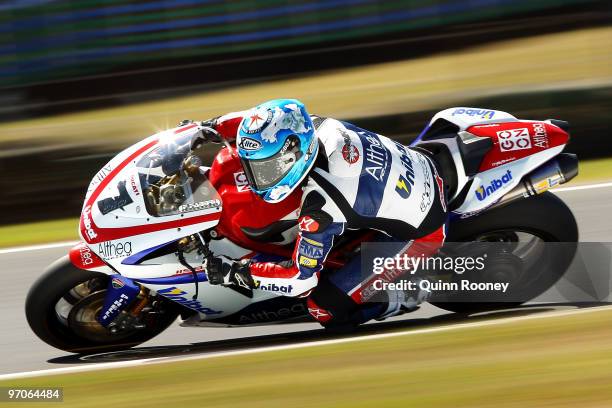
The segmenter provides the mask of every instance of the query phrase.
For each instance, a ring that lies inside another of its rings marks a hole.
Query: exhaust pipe
[[[525,176],[518,185],[489,208],[500,207],[521,198],[525,198],[543,193],[551,188],[569,181],[575,177],[578,173],[578,160],[576,154],[566,153],[562,153]]]

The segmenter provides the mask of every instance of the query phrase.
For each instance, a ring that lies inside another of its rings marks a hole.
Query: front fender
[[[109,275],[117,273],[109,266],[82,241],[70,249],[69,254],[70,262],[77,268],[90,271],[100,272]]]

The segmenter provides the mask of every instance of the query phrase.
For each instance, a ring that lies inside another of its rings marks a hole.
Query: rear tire
[[[76,268],[70,261],[67,255],[52,264],[30,289],[26,297],[25,310],[27,320],[30,327],[37,336],[46,343],[56,348],[73,353],[86,353],[116,351],[136,346],[156,336],[173,323],[179,313],[175,310],[168,310],[157,319],[154,326],[135,331],[131,334],[120,336],[115,340],[103,342],[99,342],[80,336],[72,330],[56,309],[59,301],[65,301],[69,304],[75,301],[74,295],[70,293],[72,289],[85,282],[93,280],[98,283],[101,290],[105,290],[109,279],[108,275]]]
[[[532,275],[527,277],[531,280],[528,285],[520,292],[520,299],[526,299],[521,302],[453,302],[450,295],[445,302],[430,302],[434,305],[443,309],[459,313],[471,313],[490,310],[505,309],[515,307],[542,294],[556,283],[565,272],[573,260],[577,247],[579,236],[576,221],[571,211],[563,201],[549,191],[538,196],[519,200],[502,207],[496,208],[473,217],[457,221],[450,226],[447,242],[468,242],[487,234],[493,234],[497,231],[512,231],[528,233],[538,237],[545,242],[557,242],[568,243],[558,248],[546,248],[550,252],[540,260],[540,263],[531,268]]]

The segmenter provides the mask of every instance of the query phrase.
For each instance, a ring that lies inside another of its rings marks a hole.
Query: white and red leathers
[[[256,284],[289,296],[307,296],[318,284],[324,262],[336,239],[349,230],[374,230],[399,241],[414,242],[420,239],[427,241],[436,240],[442,243],[444,236],[442,227],[446,220],[446,207],[442,181],[433,162],[428,156],[383,136],[334,119],[313,118],[320,145],[319,156],[304,184],[299,219],[299,232],[291,259],[281,263],[267,262],[251,262],[250,271]],[[355,303],[360,303],[360,280],[346,278],[346,274],[360,274],[359,267],[347,265],[333,274],[330,281],[336,282],[339,290],[352,298]],[[227,140],[233,141],[245,111],[218,117],[214,122],[215,129]],[[333,313],[320,305],[321,301],[309,300],[310,313],[321,322],[328,320]],[[347,287],[346,282],[357,282],[357,287]]]

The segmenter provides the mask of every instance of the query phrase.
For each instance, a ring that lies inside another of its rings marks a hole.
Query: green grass
[[[608,181],[612,180],[612,158],[602,158],[604,159],[591,160],[580,163],[579,161],[579,174],[574,181],[571,182],[574,184],[582,184],[590,182],[604,181]]]
[[[77,225],[78,227],[78,218],[69,218],[65,219],[48,221],[14,225],[0,226],[0,248],[41,243],[74,240],[78,240]],[[567,185],[593,183],[612,180],[612,158],[588,161],[580,163],[578,176]]]
[[[0,382],[0,386],[39,387],[64,386],[64,406],[92,408],[114,406],[145,407],[190,406],[213,407],[367,407],[485,407],[508,408],[541,407],[597,407],[612,406],[612,344],[609,340],[612,336],[612,312],[608,309],[573,315],[507,322],[498,325],[466,328],[350,343],[237,356],[179,362]]]
[[[0,247],[6,247],[62,241],[78,240],[78,234],[77,230],[78,224],[78,218],[64,219],[3,226],[0,227]]]

